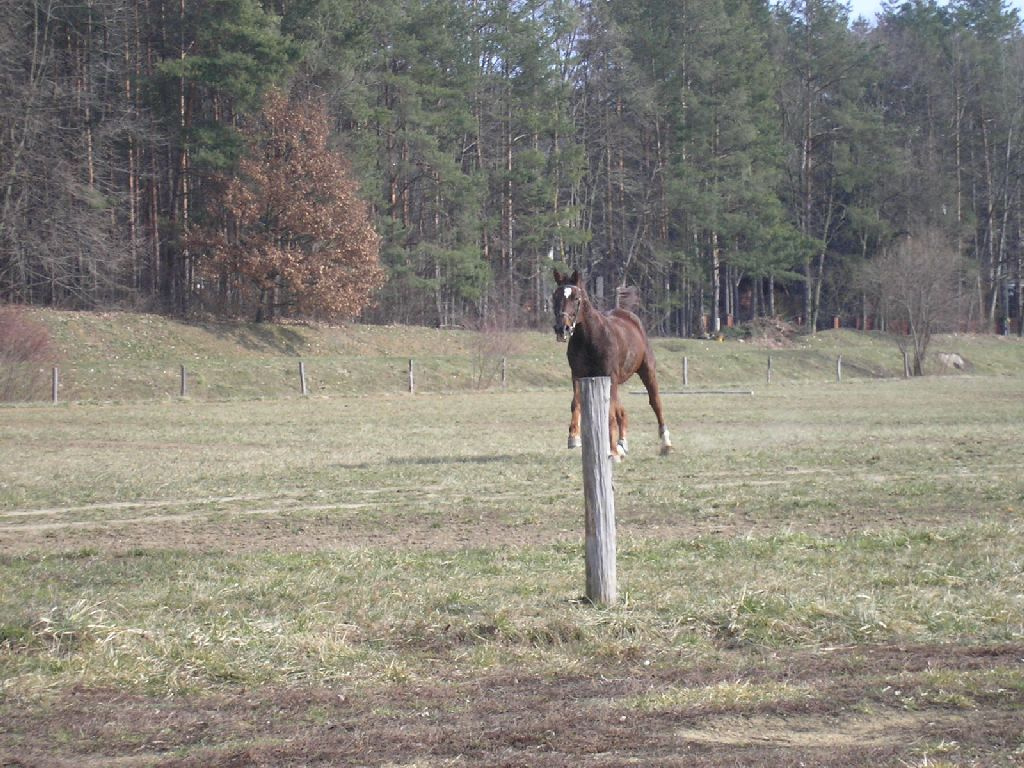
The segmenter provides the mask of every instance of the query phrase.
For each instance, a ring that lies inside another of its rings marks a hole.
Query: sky
[[[851,18],[855,18],[858,16],[864,16],[870,20],[873,20],[875,16],[881,9],[884,0],[850,0],[851,12]],[[1024,8],[1024,0],[1010,0],[1008,4],[1020,10]],[[1024,15],[1023,11],[1021,15]]]

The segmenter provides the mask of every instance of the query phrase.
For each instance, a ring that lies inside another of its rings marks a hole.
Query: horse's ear
[[[561,285],[563,281],[563,276],[558,269],[553,269],[553,276],[556,284]]]
[[[580,278],[579,271],[575,270],[569,279],[570,283],[578,286],[580,283]]]

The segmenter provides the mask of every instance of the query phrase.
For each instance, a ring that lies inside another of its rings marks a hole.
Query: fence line
[[[483,362],[475,356],[434,356],[399,358],[385,356],[322,358],[319,364],[301,360],[277,367],[277,358],[265,358],[255,363],[213,360],[177,365],[177,395],[183,398],[200,396],[214,398],[285,396],[291,391],[307,397],[311,391],[336,393],[443,392],[494,389],[509,390],[515,383],[522,388],[550,388],[568,385],[569,369],[560,358],[534,360],[512,366],[507,355]],[[703,361],[691,354],[677,355],[675,365],[663,351],[659,368],[662,390],[664,394],[754,394],[749,388],[732,388],[733,381],[741,387],[751,379],[752,363],[760,356],[764,363],[764,384],[770,386],[786,378],[787,359],[799,370],[792,380],[798,383],[812,383],[811,375],[821,375],[820,382],[844,383],[851,369],[868,378],[893,378],[911,375],[908,355],[898,351],[900,365],[887,370],[876,360],[849,368],[847,355],[836,354],[830,378],[820,353],[801,350],[764,352],[744,349],[742,367],[732,376],[721,368],[722,363],[737,358],[732,354],[725,357],[711,355]],[[86,363],[65,370],[52,366],[49,397],[52,403],[78,399],[128,399],[168,396],[167,388],[161,392],[160,382],[167,373],[167,362],[144,362],[140,365],[110,368],[96,365],[107,374],[93,387],[86,383],[94,372]]]

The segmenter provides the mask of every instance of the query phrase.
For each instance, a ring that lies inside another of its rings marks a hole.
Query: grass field
[[[1024,413],[1024,376],[1007,374],[1019,347],[995,343],[984,375],[933,376],[909,381],[857,375],[839,385],[809,368],[751,396],[671,395],[665,399],[676,452],[662,459],[646,398],[630,396],[631,455],[615,472],[621,605],[599,610],[583,602],[581,456],[564,449],[568,388],[534,383],[523,389],[349,396],[117,399],[0,409],[0,765],[65,766],[623,766],[1007,766],[1024,764],[1024,484],[1019,455]],[[752,381],[737,343],[707,343],[708,384]],[[821,368],[827,374],[835,340],[825,338]]]

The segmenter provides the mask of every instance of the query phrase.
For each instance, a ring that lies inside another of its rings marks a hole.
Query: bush
[[[38,398],[47,375],[46,366],[53,363],[54,351],[49,332],[45,326],[29,317],[25,310],[17,306],[0,306],[0,401],[30,400]]]
[[[518,354],[521,346],[509,315],[498,313],[495,317],[469,325],[477,332],[471,345],[473,374],[477,389],[488,389],[498,379],[502,371],[503,361],[509,357]]]

